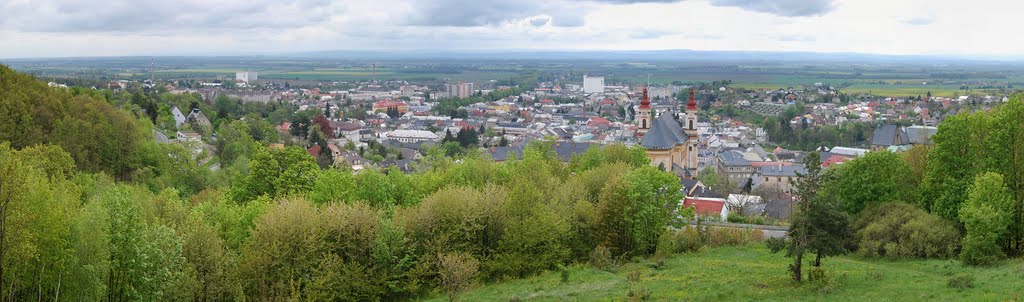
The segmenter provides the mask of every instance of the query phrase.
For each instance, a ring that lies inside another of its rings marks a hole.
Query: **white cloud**
[[[994,0],[963,1],[943,0],[837,0],[833,1],[761,0],[501,0],[488,1],[470,0],[295,0],[285,1],[263,0],[102,1],[92,0],[0,0],[0,57],[152,55],[253,54],[332,50],[470,49],[645,50],[670,49],[716,50],[857,52],[892,54],[977,54],[1010,55],[1024,53],[1012,23],[1024,8],[1024,3]]]

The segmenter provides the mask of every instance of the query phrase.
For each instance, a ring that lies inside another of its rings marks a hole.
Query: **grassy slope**
[[[462,296],[464,301],[508,301],[514,297],[520,300],[543,301],[613,301],[626,300],[630,288],[645,288],[651,292],[650,300],[689,301],[693,300],[748,301],[838,300],[843,301],[999,301],[1024,299],[1024,260],[1009,261],[992,268],[979,268],[965,267],[953,260],[917,260],[895,261],[843,257],[829,258],[824,261],[835,281],[830,292],[815,289],[810,286],[797,286],[787,275],[788,258],[781,254],[772,254],[761,244],[751,246],[710,248],[697,253],[679,255],[666,261],[666,266],[659,270],[648,267],[649,262],[632,263],[621,266],[613,273],[585,267],[571,268],[569,283],[561,283],[559,273],[553,272],[530,278],[483,286]],[[975,275],[974,288],[958,291],[947,286],[950,276],[965,273]],[[633,285],[626,278],[634,271],[640,271],[640,281]]]

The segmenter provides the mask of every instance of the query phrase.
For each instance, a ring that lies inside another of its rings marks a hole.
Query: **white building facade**
[[[584,74],[583,87],[583,91],[588,94],[595,93],[603,93],[605,88],[604,77],[590,77]]]
[[[258,73],[254,71],[239,71],[241,72],[236,72],[236,81],[241,82],[250,83],[254,82],[258,80]]]

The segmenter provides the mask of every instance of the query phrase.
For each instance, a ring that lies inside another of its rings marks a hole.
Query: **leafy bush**
[[[764,216],[756,215],[741,215],[734,212],[730,212],[726,220],[731,223],[747,224],[760,225],[775,225],[779,223],[770,218]]]
[[[764,242],[769,249],[772,253],[777,253],[782,250],[786,248],[787,242],[785,238],[771,237],[773,238],[766,238]]]
[[[611,254],[610,250],[602,245],[598,245],[590,254],[589,261],[590,265],[598,269],[609,271],[614,267],[614,261]]]
[[[699,250],[703,245],[703,243],[701,235],[697,228],[688,226],[677,233],[680,235],[680,242],[677,249],[681,252],[693,252]]]
[[[460,293],[473,285],[476,279],[479,268],[479,262],[469,254],[460,253],[458,254],[442,254],[438,256],[440,261],[439,266],[439,274],[442,281],[442,285],[450,301],[455,301],[459,293]]]
[[[973,288],[974,275],[969,274],[962,274],[951,277],[948,282],[948,286],[961,291],[969,288]]]
[[[718,227],[710,227],[708,230],[707,242],[708,246],[723,246],[740,245],[763,240],[763,231],[759,229],[745,229]]]
[[[928,213],[913,205],[901,203],[888,203],[869,207],[862,212],[854,223],[857,240],[856,244],[858,253],[865,256],[890,257],[948,258],[956,255],[959,248],[960,233],[956,225],[952,222]]]

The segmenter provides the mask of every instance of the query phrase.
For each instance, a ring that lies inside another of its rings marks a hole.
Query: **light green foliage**
[[[826,183],[823,189],[828,194],[833,194],[841,200],[846,211],[851,214],[857,214],[867,206],[873,204],[901,201],[906,202],[914,202],[915,195],[912,172],[906,161],[896,154],[888,151],[876,151],[867,153],[863,156],[839,165],[834,171],[833,179]]]
[[[259,218],[250,238],[242,248],[239,269],[246,295],[253,297],[262,297],[276,299],[287,299],[294,294],[303,294],[302,288],[311,282],[312,275],[317,271],[321,264],[320,259],[325,248],[325,242],[321,240],[324,231],[320,229],[321,222],[317,210],[312,204],[301,200],[284,200],[275,205]]]
[[[384,207],[396,205],[397,193],[395,186],[389,181],[389,177],[377,169],[368,169],[361,172],[355,176],[355,184],[356,190],[355,195],[357,199],[367,203],[375,207]]]
[[[143,206],[138,200],[151,198],[147,193],[135,188],[123,186],[117,186],[92,202],[100,203],[105,209],[110,225],[109,229],[110,269],[108,280],[109,287],[106,299],[121,301],[126,300],[159,300],[178,289],[184,281],[181,272],[183,258],[181,254],[181,241],[173,229],[162,225],[153,225],[147,224]]]
[[[663,229],[669,222],[670,216],[676,209],[682,197],[680,190],[681,186],[677,178],[669,173],[658,171],[648,165],[632,171],[625,176],[627,203],[623,215],[633,237],[634,251],[643,254],[653,253],[657,243],[657,239]]]
[[[296,147],[286,147],[282,149],[272,149],[259,147],[250,162],[249,167],[250,173],[242,179],[237,180],[232,191],[234,201],[243,202],[265,194],[272,198],[296,193],[309,191],[320,171],[313,157],[303,149]]]
[[[912,204],[900,203],[889,203],[870,206],[860,213],[853,225],[856,233],[857,243],[857,253],[862,255],[895,258],[948,258],[957,255],[961,236],[960,231],[955,223],[927,212]]]
[[[323,204],[333,202],[351,203],[355,198],[356,189],[355,184],[355,179],[350,172],[337,169],[329,169],[319,174],[314,183],[312,189],[309,194],[309,198],[318,204]]]
[[[966,230],[966,234],[963,240],[963,250],[960,257],[966,264],[979,265],[991,264],[1005,256],[1000,246],[1001,240],[1007,233],[1013,211],[1011,197],[1003,182],[1003,177],[997,173],[989,172],[976,177],[974,183],[970,188],[968,198],[960,208],[960,218]]]
[[[576,173],[593,169],[606,164],[620,163],[625,163],[632,167],[641,167],[649,164],[650,162],[646,155],[645,149],[638,145],[630,147],[620,144],[614,144],[601,147],[597,146],[592,146],[584,153],[571,159],[569,165],[569,169]]]
[[[0,250],[0,270],[3,280],[0,292],[7,296],[22,299],[45,293],[49,296],[55,292],[65,271],[81,273],[74,254],[72,236],[74,227],[73,220],[76,215],[78,188],[66,178],[74,166],[67,154],[52,146],[37,146],[18,151],[12,150],[7,143],[0,143]]]

